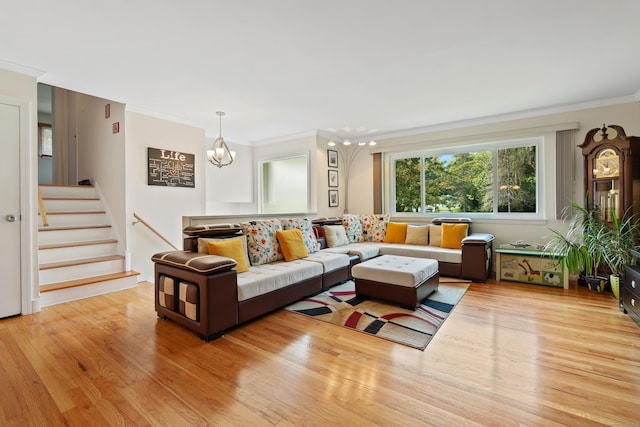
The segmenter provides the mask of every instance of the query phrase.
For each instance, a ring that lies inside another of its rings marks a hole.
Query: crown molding
[[[497,115],[483,117],[426,126],[382,133],[371,135],[372,139],[382,140],[415,135],[477,126],[535,117],[608,106],[632,102],[637,102],[640,98],[640,89],[636,94],[627,96],[606,99],[581,103],[562,105],[537,109],[525,110]]]
[[[46,71],[30,67],[15,63],[3,60],[0,60],[0,68],[10,71],[26,75],[32,77],[39,78],[46,74]]]

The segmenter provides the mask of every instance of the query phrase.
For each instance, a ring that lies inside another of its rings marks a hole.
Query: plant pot
[[[620,276],[612,274],[611,276],[610,274],[610,283],[612,292],[615,298],[619,300],[620,298]]]
[[[587,283],[589,290],[596,292],[604,292],[605,289],[608,282],[607,278],[599,276],[586,276],[585,279]]]

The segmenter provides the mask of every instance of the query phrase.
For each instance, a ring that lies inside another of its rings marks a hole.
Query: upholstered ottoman
[[[365,261],[352,267],[352,274],[355,280],[355,288],[357,296],[388,300],[401,305],[414,308],[418,306],[423,299],[438,289],[439,277],[438,264],[436,260],[431,259],[389,255],[385,255]]]

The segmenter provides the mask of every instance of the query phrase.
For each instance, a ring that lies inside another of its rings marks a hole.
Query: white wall
[[[236,151],[236,158],[231,165],[220,168],[206,161],[205,165],[206,187],[206,215],[238,215],[257,212],[257,206],[255,202],[254,180],[255,176],[253,154],[253,147],[226,141],[231,151]],[[206,137],[206,144],[202,149],[204,153],[210,147],[215,138]]]
[[[153,281],[153,264],[150,259],[153,254],[173,249],[164,242],[141,223],[132,225],[136,213],[178,248],[182,249],[182,215],[204,215],[206,191],[205,170],[210,166],[206,160],[204,130],[202,129],[154,118],[131,112],[125,112],[126,158],[126,196],[127,208],[126,223],[128,239],[128,249],[131,254],[132,268],[140,273],[139,280]],[[147,185],[147,147],[167,149],[195,155],[195,188],[186,188],[155,186]]]
[[[75,99],[77,131],[77,159],[78,181],[88,179],[95,184],[101,193],[105,207],[112,218],[115,234],[118,239],[118,253],[124,255],[126,247],[126,201],[125,196],[127,171],[125,161],[125,108],[124,104],[75,92]],[[113,123],[120,122],[120,132],[113,134]],[[110,118],[105,117],[105,105],[110,103]]]
[[[317,144],[318,192],[318,217],[333,217],[342,215],[348,206],[348,213],[357,214],[368,214],[373,213],[373,191],[372,187],[373,177],[373,157],[368,146],[363,148],[356,145],[346,147],[341,145],[329,146],[329,139],[320,135],[317,139]],[[337,169],[328,167],[328,159],[327,150],[338,151],[338,175],[339,207],[329,207],[328,191],[336,189],[328,187],[328,171]],[[347,182],[346,169],[346,163],[351,158],[348,181]],[[344,203],[348,194],[349,204]],[[344,190],[348,187],[348,192]]]
[[[309,193],[310,203],[308,214],[316,214],[318,207],[318,186],[317,153],[316,149],[317,139],[315,132],[304,135],[292,137],[266,145],[260,145],[253,148],[253,155],[254,161],[253,168],[254,172],[258,170],[258,165],[263,161],[289,157],[305,154],[309,156]],[[259,177],[255,177],[254,200],[257,208],[258,200],[258,193],[257,188]]]
[[[628,135],[640,135],[640,102],[628,103],[522,119],[424,133],[380,140],[374,150],[389,152],[449,145],[496,140],[507,135],[519,136],[540,134],[539,129],[558,124],[576,122],[580,123],[573,142],[575,147],[573,191],[573,200],[582,201],[584,197],[583,162],[581,151],[578,147],[583,141],[585,135],[590,129],[607,125],[616,124],[622,126]],[[541,131],[545,137],[544,151],[545,161],[544,181],[546,197],[544,201],[545,221],[520,221],[514,220],[504,221],[476,220],[473,227],[474,231],[496,234],[496,245],[520,239],[533,242],[544,242],[551,236],[550,228],[565,230],[567,226],[555,218],[555,132]],[[350,211],[354,213],[369,212],[372,208],[372,163],[359,157],[357,166],[353,168],[353,180],[359,190],[350,192]]]

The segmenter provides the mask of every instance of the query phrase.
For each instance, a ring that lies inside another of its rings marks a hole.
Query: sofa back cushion
[[[320,245],[317,240],[316,237],[311,220],[308,218],[281,218],[281,225],[283,230],[292,230],[296,229],[300,230],[304,243],[307,249],[308,253],[313,253],[320,250]]]
[[[278,230],[276,233],[278,242],[279,242],[285,261],[289,262],[291,261],[308,257],[309,253],[301,232],[299,229],[291,229],[287,230]]]
[[[256,266],[284,259],[277,238],[276,232],[282,229],[281,223],[279,219],[266,219],[244,222],[242,222],[242,230],[247,239],[248,254],[251,265]]]
[[[429,246],[441,247],[442,233],[442,227],[443,226],[439,225],[430,224],[429,227]]]
[[[337,247],[346,245],[349,243],[344,227],[341,225],[325,225],[323,227],[326,241],[329,248]]]
[[[405,242],[406,244],[417,245],[422,245],[426,246],[429,242],[429,225],[408,225],[407,228]]]
[[[344,226],[347,238],[350,244],[351,243],[362,241],[362,223],[360,215],[348,214],[342,214],[342,225]]]

